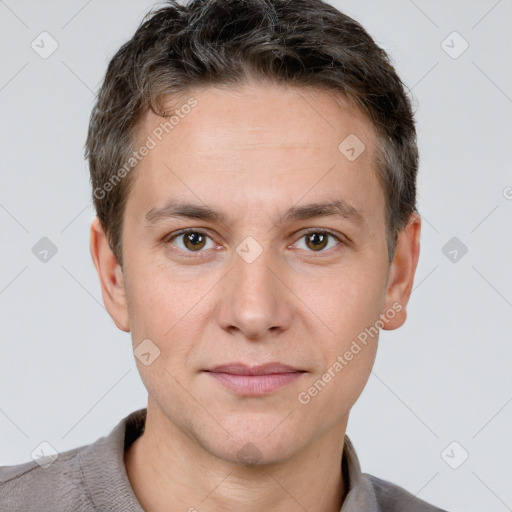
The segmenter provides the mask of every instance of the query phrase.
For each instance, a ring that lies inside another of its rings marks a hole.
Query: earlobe
[[[406,307],[411,294],[416,270],[419,257],[421,224],[421,218],[419,214],[415,212],[411,214],[407,224],[403,230],[398,234],[394,259],[390,272],[386,297],[384,314],[388,311],[394,310],[393,317],[386,322],[383,329],[388,330],[396,329],[405,323],[407,315]]]
[[[126,298],[124,277],[123,272],[115,256],[109,246],[108,241],[100,222],[97,217],[91,222],[90,239],[90,251],[100,282],[102,293],[103,301],[108,312],[119,329],[128,332],[130,331],[129,322],[128,310]]]

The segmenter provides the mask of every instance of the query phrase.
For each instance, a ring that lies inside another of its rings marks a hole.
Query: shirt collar
[[[380,512],[380,508],[372,485],[368,478],[362,473],[359,461],[355,450],[352,443],[347,435],[345,435],[343,454],[343,461],[346,465],[348,475],[349,489],[342,506],[340,512],[354,512],[363,510],[366,512]]]
[[[103,512],[144,512],[134,492],[127,475],[124,460],[124,450],[143,433],[147,409],[143,408],[133,412],[121,420],[108,436],[102,437],[81,452],[78,459],[90,497],[97,508]],[[340,512],[354,512],[363,510],[367,512],[381,512],[371,483],[361,471],[359,460],[349,437],[345,435],[343,454],[342,467],[347,470],[348,490]]]
[[[96,508],[102,512],[144,512],[134,492],[127,475],[124,460],[125,445],[127,446],[143,433],[146,415],[146,408],[133,412],[121,420],[108,436],[102,437],[81,452],[78,459],[89,495]]]

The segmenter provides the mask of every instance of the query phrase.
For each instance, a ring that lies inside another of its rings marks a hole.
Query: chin
[[[269,415],[257,416],[249,415],[245,418],[238,417],[233,422],[221,421],[225,429],[215,430],[216,435],[205,438],[203,434],[195,437],[205,449],[213,455],[227,462],[252,467],[280,463],[294,456],[307,442],[304,433],[298,432],[297,428],[285,419],[286,415],[279,416]]]
[[[281,463],[292,457],[296,453],[296,448],[292,446],[276,445],[269,443],[264,444],[247,440],[245,443],[223,447],[213,443],[209,450],[212,455],[229,463],[251,468],[252,467],[259,467],[272,465]]]

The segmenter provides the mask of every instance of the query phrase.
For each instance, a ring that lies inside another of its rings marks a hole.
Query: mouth
[[[274,391],[287,385],[299,378],[307,372],[288,365],[277,363],[269,363],[261,365],[249,365],[242,363],[228,363],[230,364],[219,365],[204,371],[209,375],[226,388],[234,392],[238,395],[247,396],[257,396],[269,394]]]

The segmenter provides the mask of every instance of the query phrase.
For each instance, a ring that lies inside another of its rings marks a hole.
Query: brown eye
[[[183,231],[168,239],[168,243],[176,247],[183,252],[204,252],[203,249],[213,248],[215,244],[206,233],[196,230],[191,230],[187,231]],[[207,246],[208,241],[211,243]]]
[[[318,252],[316,253],[328,252],[332,248],[342,244],[342,242],[340,238],[331,232],[322,230],[311,230],[302,236],[298,243],[298,248],[307,250],[309,252]],[[303,243],[305,247],[300,247],[301,243]]]
[[[314,250],[320,250],[324,249],[327,245],[328,238],[330,235],[323,233],[311,233],[306,235],[306,245],[310,248]]]
[[[188,249],[194,251],[202,249],[204,247],[206,238],[202,233],[194,232],[190,232],[192,233],[188,233],[181,235],[183,236],[184,246]]]

